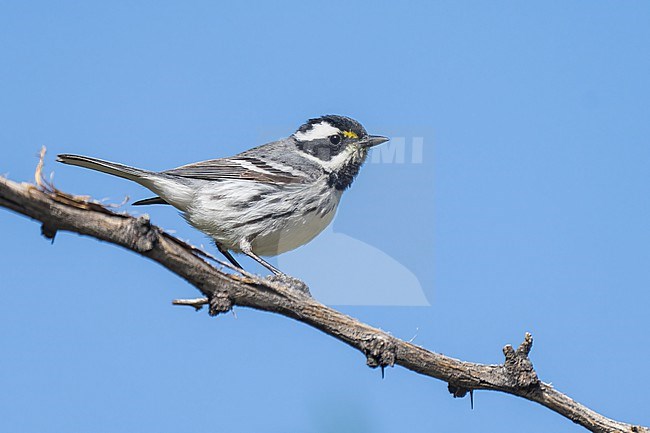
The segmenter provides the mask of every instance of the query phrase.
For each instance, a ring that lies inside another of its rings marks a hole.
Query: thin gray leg
[[[243,241],[240,243],[240,247],[243,253],[250,257],[268,269],[276,275],[284,275],[282,272],[260,257],[253,252],[250,243],[247,241]]]
[[[232,264],[236,267],[240,269],[244,269],[242,267],[236,260],[228,250],[224,248],[218,243],[215,242],[215,244],[220,253]]]

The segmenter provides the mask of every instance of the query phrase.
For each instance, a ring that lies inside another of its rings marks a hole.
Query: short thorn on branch
[[[51,226],[44,223],[41,226],[41,235],[45,237],[47,239],[51,240],[52,245],[53,244],[57,231],[56,227]]]
[[[455,385],[451,381],[448,385],[448,390],[454,398],[464,398],[469,392],[470,398],[470,408],[473,409],[474,407],[474,397],[473,399],[474,390]]]
[[[502,386],[511,390],[510,392],[526,394],[539,389],[540,381],[528,356],[532,348],[533,338],[531,334],[526,332],[524,340],[516,350],[510,345],[504,346],[503,351],[505,358],[504,364],[500,366],[503,374],[502,379]],[[463,398],[469,393],[472,401],[471,405],[473,408],[473,389],[458,383],[448,382],[448,391],[452,394],[454,398]]]
[[[387,338],[380,336],[373,336],[363,344],[363,351],[367,358],[367,365],[372,368],[381,367],[382,375],[382,379],[384,376],[384,371],[385,367],[390,366],[390,367],[394,366],[396,358],[396,347],[395,343]]]

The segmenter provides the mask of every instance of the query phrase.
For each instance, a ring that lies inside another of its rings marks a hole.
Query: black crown
[[[360,138],[368,135],[364,127],[357,121],[348,117],[337,115],[325,115],[318,118],[313,118],[309,120],[299,128],[297,132],[305,133],[310,130],[316,125],[324,121],[330,124],[334,127],[342,131],[350,131],[356,134]]]

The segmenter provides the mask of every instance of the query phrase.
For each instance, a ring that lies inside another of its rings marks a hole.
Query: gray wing
[[[243,180],[248,180],[265,183],[278,184],[287,184],[304,183],[309,180],[307,176],[299,170],[275,161],[267,161],[251,156],[242,155],[229,158],[224,158],[204,161],[186,165],[162,172],[164,174],[189,178],[216,181],[232,179]]]

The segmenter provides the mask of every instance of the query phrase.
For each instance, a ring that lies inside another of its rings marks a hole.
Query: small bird
[[[285,275],[259,256],[273,256],[292,250],[309,242],[330,224],[335,214],[342,194],[352,184],[367,156],[368,149],[390,140],[384,136],[369,135],[360,123],[350,118],[337,115],[326,115],[308,121],[289,137],[256,147],[231,157],[203,161],[160,172],[150,171],[85,156],[66,154],[58,155],[57,161],[83,167],[135,181],[158,195],[136,202],[132,205],[168,204],[180,210],[187,222],[213,239],[218,249],[232,264],[242,269],[230,252],[242,253],[252,258],[277,275]]]

